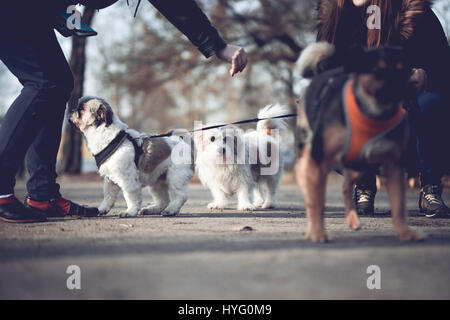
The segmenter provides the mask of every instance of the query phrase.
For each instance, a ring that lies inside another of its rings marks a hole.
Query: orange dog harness
[[[343,98],[343,103],[347,121],[348,132],[347,139],[347,145],[343,160],[344,164],[348,166],[356,166],[365,160],[362,152],[366,145],[370,143],[371,141],[379,138],[398,125],[404,118],[404,113],[403,108],[399,107],[397,113],[389,119],[385,120],[374,120],[364,115],[360,110],[354,94],[354,78],[347,81],[344,87]]]

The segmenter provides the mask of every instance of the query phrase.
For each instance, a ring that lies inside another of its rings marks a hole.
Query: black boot
[[[358,180],[354,192],[354,199],[355,205],[358,215],[374,215],[374,206],[375,196],[377,192],[376,181],[376,174],[372,171],[366,171]]]
[[[374,188],[362,188],[358,186],[355,187],[354,197],[355,205],[358,215],[373,215],[374,213],[374,202],[377,191],[376,187]]]
[[[419,208],[421,213],[425,213],[426,217],[431,218],[435,218],[444,216],[448,216],[450,212],[450,209],[446,206],[441,197],[442,193],[442,189],[441,185],[433,185],[429,184],[422,187],[420,191],[419,202]]]

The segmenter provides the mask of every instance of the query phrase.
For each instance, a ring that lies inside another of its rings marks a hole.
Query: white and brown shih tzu
[[[104,179],[104,198],[99,208],[100,214],[106,214],[112,209],[119,191],[122,190],[127,206],[126,212],[122,213],[121,217],[131,217],[141,214],[160,214],[164,216],[172,216],[178,214],[187,199],[187,191],[188,185],[194,173],[194,168],[191,162],[173,161],[172,153],[181,145],[185,151],[190,152],[190,146],[177,137],[160,137],[154,138],[150,135],[140,133],[131,129],[119,119],[110,106],[104,99],[95,97],[84,97],[79,100],[78,108],[70,113],[69,121],[82,133],[86,140],[88,148],[95,158],[99,169],[99,173]],[[142,188],[148,186],[153,197],[154,203],[142,209]]]

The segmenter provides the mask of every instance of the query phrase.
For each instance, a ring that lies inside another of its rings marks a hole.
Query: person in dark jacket
[[[450,157],[449,129],[450,113],[450,48],[441,24],[431,8],[432,1],[422,0],[321,0],[318,4],[317,31],[317,40],[330,42],[335,45],[337,54],[343,57],[351,46],[375,47],[386,45],[403,47],[412,67],[410,83],[415,90],[412,101],[407,102],[414,133],[417,137],[416,145],[419,162],[419,170],[421,185],[419,200],[419,209],[429,217],[435,217],[448,214],[449,210],[441,198],[442,189],[441,180],[444,174],[449,171]],[[375,173],[367,171],[358,182],[354,194],[356,206],[359,214],[372,214],[374,210],[374,201],[376,192]]]
[[[25,6],[21,1],[3,1],[0,5],[0,59],[23,86],[22,91],[9,108],[0,128],[0,220],[8,222],[32,222],[45,221],[47,216],[94,216],[98,214],[97,208],[84,207],[62,197],[56,179],[56,159],[61,137],[61,130],[65,112],[65,107],[73,88],[73,76],[56,38],[53,28],[57,10],[77,1],[63,0],[45,0],[41,1],[28,1]],[[244,49],[226,43],[194,0],[149,0],[153,5],[198,48],[206,58],[216,55],[220,59],[231,64],[230,75],[243,71],[248,61]],[[27,183],[28,194],[24,205],[14,197],[15,175],[25,156],[30,177]],[[116,2],[108,0],[84,0],[83,4],[101,8]]]

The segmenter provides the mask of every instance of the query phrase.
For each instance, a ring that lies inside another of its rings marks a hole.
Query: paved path
[[[326,224],[332,241],[326,244],[312,244],[303,239],[306,227],[303,200],[296,185],[283,184],[279,198],[280,209],[245,213],[229,210],[219,213],[210,213],[205,207],[210,198],[209,192],[197,184],[190,187],[190,198],[179,216],[172,218],[155,216],[121,219],[117,215],[126,207],[122,197],[113,211],[107,217],[84,219],[53,219],[46,223],[17,225],[0,223],[0,298],[131,299],[357,299],[450,298],[450,219],[427,219],[417,213],[417,192],[408,192],[407,206],[410,211],[410,225],[429,235],[425,242],[409,244],[400,243],[394,234],[389,216],[381,214],[377,217],[364,217],[362,230],[355,232],[348,230],[343,219],[344,213],[339,184],[335,182],[328,187]],[[64,196],[89,205],[101,202],[101,183],[96,179],[90,182],[63,179]],[[65,284],[70,275],[65,272],[69,265],[78,265],[81,271],[81,290],[69,290]],[[381,273],[381,289],[368,290],[366,283],[369,276],[366,272],[369,265],[378,265]],[[381,191],[377,197],[377,211],[382,212],[388,209],[385,192]],[[17,192],[19,196],[24,194],[24,185],[20,183]],[[444,198],[450,204],[450,194],[446,193]],[[252,227],[250,231],[243,230],[245,226]]]

